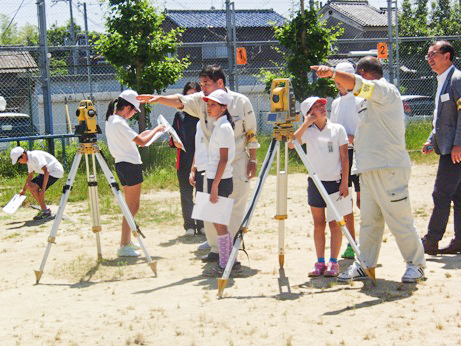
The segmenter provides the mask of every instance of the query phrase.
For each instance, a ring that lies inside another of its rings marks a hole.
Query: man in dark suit
[[[437,73],[437,79],[438,85],[435,102],[436,106],[434,113],[433,129],[422,149],[423,153],[429,153],[434,150],[436,154],[440,155],[438,169],[433,194],[434,208],[428,226],[428,231],[422,240],[424,245],[425,253],[432,255],[441,254],[455,254],[461,252],[461,130],[461,72],[452,65],[455,53],[453,46],[448,41],[437,41],[429,47],[426,59],[433,71]],[[439,249],[438,244],[445,232],[450,213],[451,201],[454,205],[454,237],[448,246]]]

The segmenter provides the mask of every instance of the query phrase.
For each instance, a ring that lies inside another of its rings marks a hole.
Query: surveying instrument
[[[221,298],[227,283],[238,252],[243,240],[243,234],[249,231],[248,227],[254,211],[275,156],[277,157],[276,166],[277,173],[276,180],[276,213],[274,217],[278,222],[278,249],[279,265],[282,270],[284,265],[285,231],[285,221],[287,217],[288,156],[288,144],[291,140],[297,152],[312,179],[327,205],[334,214],[334,218],[354,250],[361,266],[374,284],[375,280],[373,269],[368,269],[365,263],[361,258],[360,251],[348,230],[344,218],[340,214],[316,173],[301,145],[294,137],[294,123],[300,121],[299,115],[295,110],[295,98],[289,78],[281,78],[272,80],[270,99],[272,111],[268,113],[268,123],[273,124],[272,139],[264,160],[241,225],[235,237],[231,253],[222,277],[218,279],[218,298]],[[285,144],[283,170],[281,170],[281,153],[280,146],[281,142]]]
[[[76,113],[78,120],[78,124],[75,128],[75,133],[79,139],[79,148],[73,161],[69,175],[65,184],[57,213],[48,239],[48,243],[39,270],[35,271],[36,279],[36,283],[38,284],[42,275],[52,244],[56,244],[55,241],[59,225],[62,219],[65,207],[73,185],[82,156],[85,155],[85,160],[92,221],[92,230],[96,236],[97,253],[98,261],[102,259],[100,236],[101,227],[99,210],[96,169],[96,158],[106,178],[129,226],[132,233],[139,243],[140,246],[143,251],[148,263],[155,275],[157,275],[156,262],[152,260],[140,236],[145,237],[136,224],[116,181],[101,153],[100,149],[96,142],[96,134],[101,134],[101,130],[97,123],[97,113],[91,100],[81,100]],[[92,170],[90,170],[90,157],[91,161]]]

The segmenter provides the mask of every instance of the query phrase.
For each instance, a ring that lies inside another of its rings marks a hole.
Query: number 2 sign
[[[388,57],[388,48],[387,43],[383,42],[379,42],[377,45],[377,52],[378,50],[377,57],[379,59],[387,59]]]

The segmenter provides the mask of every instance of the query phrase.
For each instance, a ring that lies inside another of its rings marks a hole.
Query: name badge
[[[450,97],[448,93],[441,95],[441,102],[445,102],[450,100]]]
[[[328,142],[328,150],[330,153],[333,152],[333,146],[332,142]]]

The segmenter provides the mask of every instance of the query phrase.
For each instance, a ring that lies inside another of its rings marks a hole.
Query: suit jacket
[[[450,154],[453,146],[461,146],[461,71],[455,68],[453,68],[449,73],[441,90],[435,126],[428,139],[432,144],[435,152],[440,155],[446,155]],[[448,95],[449,99],[444,102],[442,100],[442,95]]]

